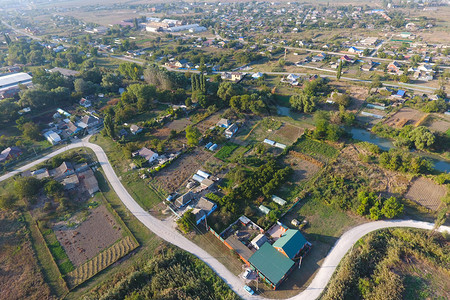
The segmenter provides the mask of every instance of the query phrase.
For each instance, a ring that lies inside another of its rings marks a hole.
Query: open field
[[[317,165],[317,163],[305,160],[292,154],[288,154],[284,159],[284,163],[289,166],[293,169],[293,174],[291,180],[297,183],[301,181],[310,179],[311,177],[319,171],[321,167]]]
[[[446,194],[446,187],[439,185],[428,179],[421,177],[419,177],[412,182],[405,196],[407,198],[426,207],[431,210],[437,211],[441,204],[441,200]]]
[[[186,128],[186,126],[193,124],[192,123],[189,119],[184,118],[182,119],[178,119],[171,122],[165,126],[171,130],[182,131]]]
[[[51,297],[51,290],[45,281],[38,262],[29,233],[26,229],[19,213],[11,213],[0,211],[0,264],[1,268],[0,275],[0,290],[1,298],[6,300],[13,299],[47,299]]]
[[[230,157],[233,152],[239,147],[239,145],[232,143],[225,143],[220,149],[214,156],[215,157],[223,161],[224,161],[229,157]]]
[[[405,107],[403,107],[397,112],[388,118],[385,122],[385,124],[386,124],[393,127],[400,127],[400,128],[406,125],[413,125],[417,123],[425,114],[426,113],[411,108]]]
[[[432,116],[427,119],[424,125],[426,125],[429,129],[433,131],[444,132],[448,131],[450,128],[450,120],[445,118],[440,115],[433,114]]]
[[[91,211],[91,212],[87,219],[78,226],[74,228],[69,228],[61,224],[56,223],[53,229],[58,239],[74,266],[78,267],[86,261],[91,259],[98,254],[98,252],[108,247],[119,239],[121,238],[121,228],[114,219],[114,218],[108,211],[105,206],[101,205]]]

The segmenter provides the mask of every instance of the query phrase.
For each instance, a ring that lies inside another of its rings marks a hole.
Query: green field
[[[339,151],[331,145],[308,138],[302,138],[294,147],[295,150],[305,154],[313,157],[326,163],[329,159],[335,158],[339,153]]]
[[[233,152],[240,146],[234,143],[229,142],[225,144],[222,147],[214,156],[215,157],[223,161],[226,161],[228,157],[230,157]]]

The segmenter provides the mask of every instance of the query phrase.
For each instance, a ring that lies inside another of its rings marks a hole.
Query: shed
[[[265,234],[262,233],[258,235],[251,241],[251,243],[255,249],[259,250],[261,246],[268,241],[268,239],[265,235]]]
[[[272,201],[282,206],[286,204],[287,202],[283,199],[275,195],[272,195]]]
[[[194,174],[193,176],[193,180],[196,181],[200,183],[204,180],[205,180],[205,178],[197,174]]]
[[[263,205],[260,205],[258,208],[260,211],[267,215],[267,213],[268,215],[270,211],[271,210]]]
[[[210,177],[210,174],[207,173],[201,170],[198,170],[196,174],[197,174],[205,178],[206,179]]]
[[[276,142],[268,139],[264,139],[264,141],[263,142],[270,145],[274,146]]]

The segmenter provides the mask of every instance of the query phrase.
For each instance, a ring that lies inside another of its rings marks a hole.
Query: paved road
[[[27,165],[0,177],[0,182],[9,178],[67,150],[82,147],[87,147],[93,150],[109,182],[123,203],[137,219],[143,223],[147,228],[166,241],[175,245],[193,254],[203,261],[217,273],[238,295],[244,299],[265,299],[260,296],[250,296],[243,289],[243,282],[216,259],[201,248],[186,238],[173,228],[173,221],[161,221],[151,215],[146,211],[135,201],[122,184],[117,176],[108,160],[107,156],[101,147],[88,141],[90,137],[89,136],[81,140],[77,141],[47,155]],[[351,248],[355,242],[368,233],[382,228],[393,227],[410,227],[426,229],[432,229],[434,224],[424,222],[409,220],[396,220],[394,221],[382,221],[367,223],[356,227],[344,233],[329,253],[312,282],[304,291],[289,299],[302,300],[313,300],[319,297],[321,293],[327,285],[335,270],[340,261]],[[450,231],[449,226],[441,226],[440,231]]]

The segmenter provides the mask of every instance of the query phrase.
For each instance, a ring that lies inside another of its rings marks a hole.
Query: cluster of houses
[[[217,122],[216,126],[223,128],[225,128],[224,135],[225,133],[226,138],[230,138],[234,136],[234,135],[238,130],[239,128],[237,124],[235,123],[231,123],[231,121],[227,119],[222,118]]]
[[[79,121],[72,121],[73,119],[71,114],[61,109],[57,109],[57,112],[53,115],[54,121],[50,123],[48,128],[43,132],[44,137],[53,145],[55,145],[66,139],[77,135],[84,132],[89,133],[95,132],[100,129],[103,123],[102,119],[93,114],[87,114],[80,118],[75,118]]]
[[[198,24],[185,24],[183,21],[171,19],[164,19],[162,20],[158,18],[146,18],[150,21],[145,25],[145,30],[149,32],[173,32],[188,31],[192,33],[197,33],[202,32],[207,30],[207,28]]]
[[[98,182],[93,171],[90,166],[86,163],[76,164],[69,162],[63,162],[61,165],[54,169],[50,169],[44,168],[33,171],[26,171],[22,173],[22,177],[26,177],[33,176],[39,179],[49,178],[50,177],[59,182],[63,185],[65,190],[76,190],[82,193],[86,192],[92,197],[99,189]]]
[[[244,263],[258,273],[259,277],[268,283],[273,289],[277,289],[293,270],[301,263],[302,259],[309,251],[312,245],[305,238],[299,230],[295,229],[290,229],[279,221],[266,232],[260,227],[245,216],[241,216],[239,219],[218,235],[227,247],[235,251]]]

